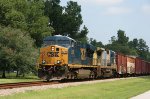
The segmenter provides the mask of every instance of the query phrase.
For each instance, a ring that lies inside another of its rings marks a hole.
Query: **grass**
[[[12,83],[21,82],[25,82],[38,81],[40,80],[38,77],[32,74],[29,74],[24,77],[20,76],[21,77],[16,77],[16,73],[6,73],[6,76],[7,78],[0,78],[0,84],[7,83]],[[0,76],[1,77],[1,74]]]
[[[0,84],[9,83],[24,82],[30,82],[35,81],[39,81],[38,77],[37,79],[24,78],[17,78],[11,79],[7,78],[9,79],[5,78],[7,79],[0,79]]]
[[[59,89],[50,89],[39,91],[41,90],[35,91],[29,91],[25,93],[20,93],[8,96],[4,96],[0,97],[0,99],[127,99],[131,97],[135,96],[146,91],[150,90],[150,76],[146,77],[143,77],[131,79],[115,81],[111,82],[100,83],[87,85],[82,85],[74,87],[70,87]]]

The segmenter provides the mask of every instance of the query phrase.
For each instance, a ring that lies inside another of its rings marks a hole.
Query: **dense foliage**
[[[90,38],[90,42],[89,40],[90,44],[91,44],[95,46],[96,47],[104,48],[104,46],[102,42],[100,41],[95,40],[97,39]]]
[[[41,46],[43,38],[49,35],[54,31],[52,27],[48,26],[49,21],[48,17],[44,16],[44,10],[45,4],[44,6],[44,1],[38,0],[0,0],[0,25],[3,27],[0,27],[1,31],[0,32],[0,40],[1,38],[0,47],[0,71],[3,71],[3,77],[5,77],[5,71],[8,70],[6,71],[17,70],[17,76],[19,72],[23,74],[30,71],[35,70],[35,65],[37,57],[36,57],[38,53],[36,48]],[[4,28],[7,27],[9,28]]]
[[[130,41],[129,42],[129,37],[127,37],[124,31],[120,30],[119,29],[117,35],[119,36],[115,37],[116,36],[111,37],[110,43],[105,46],[107,48],[115,51],[118,52],[128,55],[138,56],[139,57],[146,60],[150,61],[150,55],[149,48],[145,41],[142,39],[136,39],[136,38]]]
[[[15,70],[23,74],[23,76],[25,72],[33,71],[34,69],[35,64],[37,56],[37,49],[33,47],[34,43],[33,40],[28,34],[17,29],[8,28],[0,27],[0,59],[0,69],[4,70],[3,71],[3,78],[5,78],[5,71],[8,71]],[[18,77],[18,74],[17,75]]]
[[[48,17],[44,16],[44,2],[40,0],[0,0],[0,24],[7,27],[10,26],[14,28],[19,28],[19,29],[27,31],[34,40],[35,38],[35,42],[37,46],[41,46],[42,42],[42,40],[45,36],[50,35],[53,31],[53,29],[52,28],[48,26]]]
[[[84,24],[83,29],[80,30],[81,26],[83,22],[81,14],[81,6],[76,2],[71,1],[67,2],[67,6],[65,7],[60,5],[60,0],[46,0],[45,5],[45,15],[48,16],[50,21],[49,20],[49,25],[54,28],[55,32],[54,31],[53,35],[61,34],[59,35],[66,35],[70,37],[80,41],[83,42],[87,42],[87,38],[88,30],[86,26]]]

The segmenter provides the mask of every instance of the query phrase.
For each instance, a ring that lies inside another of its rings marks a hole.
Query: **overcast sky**
[[[72,1],[77,1],[79,5],[81,5],[82,12],[81,12],[83,19],[84,23],[83,24],[87,26],[89,30],[89,32],[88,37],[96,39],[98,41],[102,41],[106,45],[112,36],[117,36],[117,32],[119,29],[124,30],[126,34],[130,39],[131,40],[134,38],[142,38],[146,41],[148,46],[150,47],[150,0],[74,0]],[[66,6],[66,2],[70,0],[61,0],[61,4]]]

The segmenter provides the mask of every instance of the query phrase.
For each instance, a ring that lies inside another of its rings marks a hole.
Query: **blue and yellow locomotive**
[[[59,79],[68,79],[87,78],[94,78],[102,76],[111,76],[113,75],[116,68],[115,59],[115,52],[114,52],[110,50],[106,50],[101,48],[97,48],[89,44],[82,44],[77,42],[73,39],[69,37],[60,35],[54,35],[56,36],[52,36],[46,37],[43,41],[43,46],[40,50],[40,56],[38,62],[38,77],[46,80]]]

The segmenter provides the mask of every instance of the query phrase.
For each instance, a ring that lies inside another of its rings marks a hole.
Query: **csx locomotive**
[[[67,36],[57,35],[53,36],[46,37],[43,41],[43,46],[40,50],[40,54],[37,67],[38,67],[38,77],[48,81],[50,80],[67,79],[72,79],[89,78],[106,77],[110,77],[120,75],[126,75],[137,74],[135,73],[141,74],[142,72],[142,68],[140,67],[136,67],[136,64],[140,66],[136,58],[136,57],[131,56],[127,56],[119,53],[114,52],[114,51],[101,48],[97,48],[90,44],[82,44],[77,42],[73,39]],[[148,65],[143,65],[148,68],[147,72],[144,72],[144,74],[148,74],[150,72],[149,63],[147,62]],[[142,63],[142,59],[139,59],[141,63]]]

